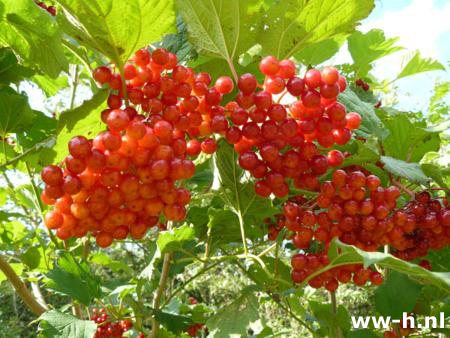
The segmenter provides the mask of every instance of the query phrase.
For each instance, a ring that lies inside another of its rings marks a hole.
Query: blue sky
[[[397,52],[382,59],[376,63],[373,73],[379,79],[392,79],[400,72],[402,59],[407,54],[415,50],[420,50],[421,56],[434,58],[447,67],[450,57],[450,0],[376,0],[376,7],[369,17],[363,20],[359,30],[366,32],[373,28],[383,29],[387,38],[399,37],[398,45],[403,46],[406,50]],[[421,110],[425,111],[436,80],[450,80],[448,72],[440,71],[433,71],[405,78],[395,82],[401,92],[398,98],[400,102],[398,106],[404,109],[415,111]],[[349,58],[348,53],[339,52],[343,58]]]

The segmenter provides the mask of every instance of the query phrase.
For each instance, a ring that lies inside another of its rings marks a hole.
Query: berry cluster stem
[[[28,289],[23,281],[19,277],[9,264],[3,257],[3,255],[0,255],[0,270],[4,273],[8,280],[12,285],[17,293],[28,307],[36,314],[39,315],[47,311],[47,308],[40,304]]]
[[[153,307],[152,330],[150,336],[152,338],[156,338],[159,330],[159,323],[156,318],[156,311],[159,311],[160,305],[161,297],[165,289],[166,283],[167,282],[170,265],[171,255],[170,253],[165,253],[164,258],[163,265],[159,283],[159,286],[154,299]],[[172,226],[171,222],[168,222],[167,229],[170,230]]]

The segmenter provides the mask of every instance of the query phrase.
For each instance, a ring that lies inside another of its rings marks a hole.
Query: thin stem
[[[232,60],[228,59],[227,58],[227,62],[229,66],[235,82],[237,85],[238,81],[238,76],[234,66],[232,62]]]
[[[408,189],[399,182],[395,180],[392,180],[392,183],[406,193],[412,198],[414,198],[415,194],[410,190]]]
[[[332,310],[335,317],[336,317],[337,313],[337,304],[336,293],[334,292],[329,292],[331,304],[332,304]],[[342,336],[342,334],[339,326],[335,326],[334,328],[335,332],[335,337],[337,338],[341,338]]]
[[[79,76],[78,71],[79,73],[78,65],[75,65],[75,68],[72,83],[72,90],[71,94],[70,103],[69,109],[72,110],[74,106],[76,94],[77,87],[79,82]]]
[[[83,56],[78,53],[75,46],[74,46],[67,41],[63,39],[61,41],[64,46],[78,58],[87,70],[89,72],[90,78],[94,78],[93,77],[92,75],[93,71],[89,64],[87,60],[85,60]],[[94,83],[96,83],[95,80]]]
[[[279,302],[275,302],[279,307],[285,311],[293,318],[303,326],[309,331],[313,334],[313,338],[316,334],[312,327],[310,326],[304,321],[296,316],[292,311],[290,307],[286,307]]]
[[[42,143],[45,143],[54,138],[54,136],[51,136],[39,142],[30,148],[29,148],[22,153],[23,154],[18,155],[10,160],[9,160],[4,163],[0,165],[0,170],[5,169],[6,169],[7,166],[15,164],[17,162],[22,159],[26,156],[40,149]]]
[[[240,228],[241,235],[244,249],[244,252],[247,257],[248,254],[248,249],[247,245],[245,232],[244,223],[241,211],[239,206],[238,212],[238,216]]]
[[[49,309],[40,304],[32,294],[27,288],[25,284],[18,276],[6,260],[4,260],[3,255],[0,255],[0,269],[14,288],[16,292],[21,298],[24,302],[35,314],[40,315]]]
[[[171,253],[165,253],[164,258],[163,265],[159,283],[159,286],[154,299],[153,304],[152,330],[150,336],[152,338],[156,338],[159,330],[159,323],[156,318],[156,311],[158,311],[160,307],[160,303],[162,295],[165,289],[166,284],[168,277],[171,257]],[[170,230],[172,226],[171,222],[168,222],[167,228]]]
[[[189,279],[179,287],[173,291],[171,295],[167,298],[161,307],[162,308],[163,308],[170,302],[172,298],[185,288],[187,284],[191,283],[194,280],[213,268],[222,263],[222,262],[219,261],[203,269]]]
[[[278,242],[277,242],[273,244],[266,249],[262,251],[262,252],[257,255],[257,257],[259,257],[263,256],[269,252],[274,248],[276,248]]]

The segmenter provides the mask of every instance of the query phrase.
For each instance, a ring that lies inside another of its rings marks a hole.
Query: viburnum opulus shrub
[[[316,198],[307,200],[301,195],[291,197],[283,206],[283,214],[277,217],[277,225],[270,228],[269,239],[275,239],[281,228],[286,227],[293,244],[298,249],[308,251],[313,241],[320,244],[320,252],[298,253],[292,257],[292,280],[301,284],[309,275],[329,264],[327,251],[333,237],[367,251],[376,251],[385,245],[391,245],[396,256],[408,260],[427,255],[429,248],[442,248],[449,243],[449,211],[436,200],[430,201],[426,192],[419,194],[416,201],[405,207],[405,211],[396,209],[400,190],[395,186],[381,188],[379,178],[361,168],[347,168],[335,170],[330,181],[318,179],[330,168],[342,166],[345,156],[338,150],[327,150],[335,144],[345,145],[362,122],[359,113],[347,112],[345,106],[337,101],[339,93],[345,90],[347,83],[335,68],[310,69],[302,76],[296,73],[296,65],[290,60],[279,61],[273,56],[262,58],[259,67],[266,79],[260,85],[254,75],[249,73],[240,76],[237,85],[239,90],[234,100],[222,106],[222,95],[232,93],[234,84],[231,78],[222,75],[212,86],[210,76],[203,72],[196,74],[191,69],[177,64],[177,56],[160,48],[151,53],[145,49],[139,50],[125,66],[124,79],[108,67],[98,67],[94,72],[95,80],[110,87],[112,91],[108,99],[109,108],[103,111],[101,117],[107,128],[92,140],[77,135],[68,144],[69,153],[61,167],[51,166],[44,168],[41,175],[46,185],[42,195],[43,201],[55,208],[47,213],[45,220],[48,227],[57,230],[58,238],[82,237],[92,233],[100,247],[108,247],[114,239],[142,238],[148,230],[160,223],[160,218],[179,222],[186,217],[186,207],[190,200],[190,192],[178,183],[192,177],[195,172],[194,158],[201,152],[209,154],[216,152],[217,145],[213,135],[224,136],[238,154],[238,164],[255,178],[255,192],[262,197],[284,198],[290,193],[290,187],[319,192]],[[335,291],[340,283],[352,282],[361,286],[370,280],[375,286],[382,283],[382,274],[355,264],[332,269],[309,280],[310,286]]]

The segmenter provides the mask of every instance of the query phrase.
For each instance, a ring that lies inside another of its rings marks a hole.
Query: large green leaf
[[[418,163],[411,163],[400,160],[387,156],[381,156],[381,161],[384,165],[384,169],[385,169],[393,174],[414,182],[423,183],[427,183],[428,179],[421,169]]]
[[[101,296],[100,283],[96,276],[93,275],[89,268],[88,264],[85,262],[79,263],[70,253],[61,253],[58,262],[58,266],[51,270],[47,275],[47,287],[63,294],[71,297],[86,305],[90,304],[92,300]]]
[[[368,32],[364,34],[364,33],[357,31],[352,34],[348,39],[348,48],[354,62],[354,66],[357,70],[358,76],[363,78],[370,71],[372,62],[385,56],[403,49],[403,47],[395,46],[393,45],[397,42],[398,38],[385,39],[384,32],[379,29],[373,29]]]
[[[0,19],[0,40],[1,44],[9,46],[29,65],[33,66],[37,65],[39,69],[53,78],[57,77],[61,71],[67,71],[68,67],[68,62],[64,54],[64,50],[61,43],[62,33],[59,27],[53,18],[45,11],[37,10],[36,5],[33,1],[25,0],[1,0],[0,3],[4,8],[3,14]]]
[[[337,53],[345,41],[346,35],[337,35],[337,36],[311,44],[306,47],[302,49],[294,55],[294,58],[299,61],[305,65],[317,65],[329,59]]]
[[[318,320],[320,324],[320,328],[319,332],[324,334],[328,337],[332,337],[336,335],[335,328],[338,327],[346,331],[350,329],[350,317],[347,309],[342,305],[338,306],[336,310],[336,314],[333,313],[332,304],[325,304],[313,301],[309,302],[309,304],[313,313],[314,317]]]
[[[25,67],[20,65],[12,49],[4,47],[0,49],[0,84],[7,85],[10,83],[18,83],[26,78],[31,77],[34,73],[32,69]]]
[[[439,131],[432,132],[425,129],[426,125],[424,122],[414,122],[409,119],[406,114],[399,112],[394,116],[384,119],[384,124],[389,131],[389,136],[383,140],[383,145],[386,155],[394,157],[398,159],[414,162],[419,162],[426,153],[432,151],[438,151],[440,147]]]
[[[348,33],[352,31],[359,21],[367,17],[374,7],[374,0],[290,0],[279,2],[268,10],[267,18],[261,31],[258,41],[263,47],[266,54],[271,54],[281,59],[293,56],[303,48],[315,43],[334,37],[339,34]]]
[[[231,0],[227,1],[213,0],[177,0],[177,5],[184,20],[187,23],[189,35],[189,41],[203,54],[214,56],[225,60],[232,63],[238,56],[256,43],[255,36],[255,30],[250,28],[257,18],[258,1],[252,0]]]
[[[31,247],[22,254],[20,256],[21,261],[28,266],[28,268],[32,270],[38,267],[39,267],[40,262],[41,258],[38,248],[34,247]]]
[[[241,217],[250,236],[257,236],[259,232],[256,226],[261,225],[264,218],[272,216],[278,212],[273,206],[270,199],[263,198],[257,195],[254,190],[253,183],[242,181],[243,171],[239,166],[237,162],[237,155],[233,147],[223,140],[219,143],[219,147],[214,157],[214,163],[217,169],[219,176],[219,180],[222,187],[222,195],[225,203],[231,211],[235,213],[237,217]],[[218,214],[225,220],[226,214],[231,212],[226,210]],[[234,217],[230,218],[230,231],[232,228]]]
[[[210,336],[215,338],[230,337],[234,335],[247,335],[247,328],[249,324],[258,320],[259,316],[258,308],[259,308],[258,300],[255,295],[253,288],[248,288],[243,290],[240,296],[230,304],[222,307],[218,312],[210,317],[206,323],[206,325],[210,331]]]
[[[5,137],[7,133],[22,131],[26,127],[32,125],[34,117],[34,114],[29,105],[27,96],[19,94],[11,88],[7,87],[0,90],[0,136]]]
[[[97,324],[93,321],[79,319],[71,315],[63,313],[57,310],[50,310],[41,315],[38,320],[41,322],[40,327],[45,337],[60,338],[80,338],[93,337],[93,336],[97,329]]]
[[[169,231],[165,231],[160,234],[157,240],[157,244],[161,253],[162,254],[173,251],[176,251],[177,249],[182,247],[182,242],[193,240],[195,235],[195,230],[187,225],[184,225],[178,228],[175,228]]]
[[[407,274],[411,278],[424,284],[432,284],[446,292],[450,292],[450,272],[435,272],[427,270],[413,263],[407,262],[397,258],[389,254],[378,252],[367,252],[359,249],[353,246],[344,244],[337,239],[334,239],[331,243],[329,251],[330,264],[316,273],[308,277],[308,279],[303,283],[306,284],[309,279],[322,272],[330,269],[334,267],[350,264],[362,264],[367,267],[373,264],[377,264],[392,270]]]
[[[101,122],[101,113],[102,105],[108,96],[108,90],[102,90],[95,94],[90,100],[86,101],[80,106],[72,110],[62,113],[58,121],[57,128],[57,143],[54,149],[56,152],[56,157],[55,162],[59,162],[64,159],[68,152],[67,145],[71,138],[77,135],[83,135],[88,138],[94,138],[97,133],[105,129],[105,125]]]
[[[59,0],[57,1],[64,9],[64,15],[57,16],[65,32],[87,48],[97,50],[106,56],[121,67],[135,51],[159,40],[165,34],[175,32],[175,13],[173,0],[129,0],[125,1],[119,0]]]
[[[412,281],[404,274],[394,271],[390,271],[387,279],[382,285],[378,287],[375,293],[375,305],[378,312],[385,317],[390,316],[394,319],[401,319],[403,312],[411,313],[416,304],[420,294],[422,286]]]
[[[420,58],[420,51],[417,51],[413,54],[408,55],[407,60],[409,60],[404,67],[400,73],[395,79],[398,79],[420,73],[425,72],[436,70],[445,70],[445,68],[442,64],[437,61],[430,58]]]
[[[345,91],[338,96],[338,101],[345,105],[347,109],[347,111],[351,112],[353,111],[358,113],[362,116],[362,121],[359,129],[354,131],[357,133],[367,137],[374,133],[380,140],[384,139],[387,135],[386,131],[381,121],[376,114],[373,105],[369,103],[362,101],[351,88],[347,88]]]
[[[443,178],[442,172],[440,167],[437,166],[432,164],[425,163],[420,165],[420,167],[425,175],[430,178],[434,180],[438,185],[444,189],[448,190],[448,186],[445,182]]]

